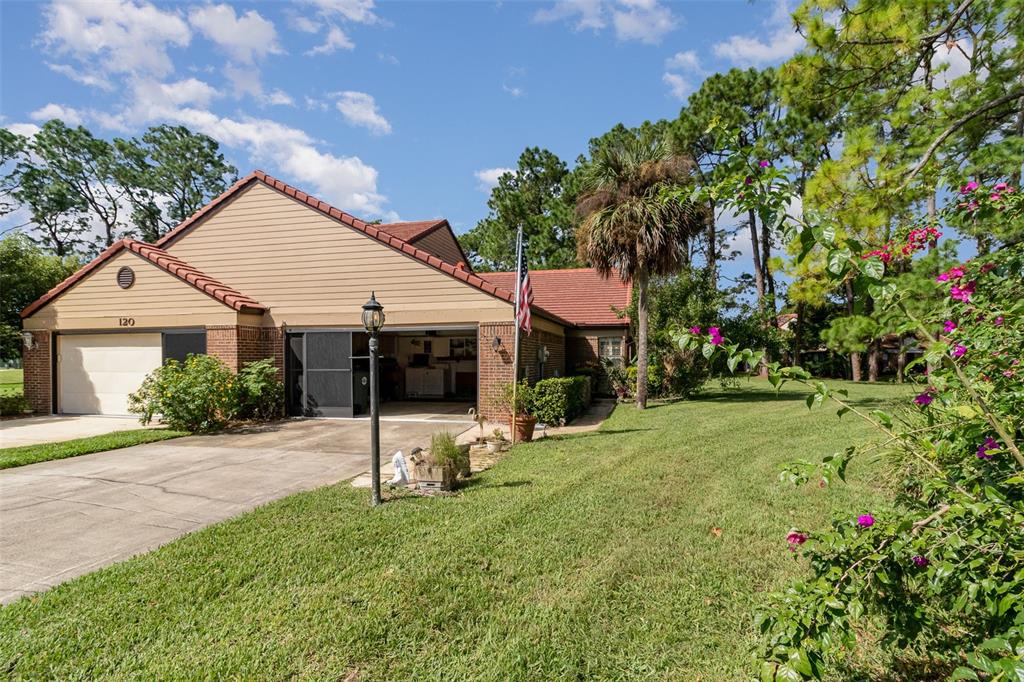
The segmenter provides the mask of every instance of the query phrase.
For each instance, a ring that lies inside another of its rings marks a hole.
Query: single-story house
[[[377,224],[365,222],[260,171],[254,171],[152,245],[127,238],[118,242],[21,312],[26,339],[23,358],[26,396],[36,412],[62,414],[126,414],[128,394],[136,390],[146,375],[169,358],[182,359],[191,352],[220,357],[233,371],[257,359],[273,358],[285,383],[289,415],[354,416],[367,410],[368,339],[361,325],[361,308],[373,291],[387,314],[381,341],[382,398],[386,401],[440,399],[473,402],[483,414],[497,417],[502,386],[512,380],[514,273],[475,273],[446,220]],[[615,312],[628,306],[629,288],[614,278],[602,279],[590,269],[531,271],[535,300],[532,310],[533,334],[522,337],[520,372],[531,379],[563,375],[581,366],[596,364],[600,356],[623,359],[627,353],[628,321]]]

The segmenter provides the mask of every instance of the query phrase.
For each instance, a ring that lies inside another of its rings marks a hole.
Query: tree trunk
[[[713,281],[717,281],[717,240],[715,211],[716,207],[715,201],[713,198],[709,200],[710,218],[707,230],[707,263]]]
[[[907,356],[904,335],[900,335],[899,340],[900,347],[899,348],[897,360],[897,373],[896,377],[897,383],[901,384],[905,382],[905,377],[907,360]]]
[[[861,380],[861,354],[855,350],[850,353],[851,380],[857,382]],[[853,316],[854,312],[854,293],[852,283],[849,279],[845,281],[846,303],[846,311],[848,316]]]
[[[637,382],[635,394],[637,409],[646,409],[647,400],[648,334],[648,272],[642,268],[637,273],[634,282],[637,288]]]
[[[776,298],[774,278],[770,270],[771,249],[772,245],[770,231],[768,226],[762,219],[761,234],[761,243],[762,255],[761,257],[762,277],[765,283],[767,293],[766,302],[767,304],[766,309],[774,315],[776,311]]]
[[[868,381],[872,383],[877,382],[879,375],[880,347],[880,342],[876,339],[870,343],[868,353]]]
[[[802,360],[803,329],[804,325],[805,304],[801,301],[796,308],[796,316],[794,334],[794,349],[793,358],[795,366],[801,366]]]
[[[752,254],[754,269],[755,281],[757,290],[759,307],[764,305],[765,291],[764,271],[762,267],[758,234],[755,213],[752,209],[748,213],[748,217],[752,248]]]

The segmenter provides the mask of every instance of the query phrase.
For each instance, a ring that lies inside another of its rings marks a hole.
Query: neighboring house
[[[364,222],[258,170],[244,178],[153,245],[125,238],[22,311],[24,329],[31,332],[31,347],[24,350],[25,394],[36,412],[75,414],[126,414],[127,395],[137,389],[146,375],[168,359],[204,352],[222,359],[233,371],[257,359],[272,357],[284,381],[290,415],[350,416],[364,412],[367,404],[368,341],[361,324],[361,307],[373,291],[385,309],[386,325],[381,338],[382,396],[387,400],[423,398],[473,401],[486,416],[502,414],[498,401],[503,384],[512,381],[513,275],[505,273],[474,274],[447,221],[439,220],[374,225]],[[628,305],[629,287],[585,270],[531,271],[535,296],[532,336],[522,336],[521,372],[532,379],[563,375],[569,370],[596,362],[599,355],[625,357],[628,323],[612,311]]]

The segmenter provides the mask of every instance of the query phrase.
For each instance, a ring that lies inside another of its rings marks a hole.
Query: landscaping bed
[[[753,615],[766,594],[805,570],[785,543],[788,529],[824,523],[832,509],[884,509],[885,495],[879,471],[854,467],[850,486],[795,488],[777,480],[782,462],[832,452],[870,433],[859,421],[827,411],[808,412],[798,387],[775,396],[764,381],[754,380],[733,391],[711,390],[702,400],[659,405],[642,413],[621,405],[600,430],[520,445],[488,471],[472,477],[457,495],[434,498],[407,496],[376,509],[368,508],[368,492],[343,484],[293,496],[186,537],[151,553],[76,580],[0,609],[0,668],[13,676],[63,678],[129,677],[146,678],[233,677],[345,679],[748,679],[757,636]],[[907,390],[893,386],[844,384],[856,405],[875,407]]]

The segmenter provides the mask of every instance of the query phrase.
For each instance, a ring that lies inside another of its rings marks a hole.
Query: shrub
[[[468,463],[468,453],[457,445],[455,436],[451,432],[443,431],[433,435],[431,439],[430,458],[437,466],[451,467],[457,470],[463,469]]]
[[[147,376],[139,390],[129,396],[128,410],[132,413],[141,415],[140,421],[148,425],[157,414],[173,429],[197,432],[207,432],[222,428],[234,416],[237,406],[234,376],[228,367],[217,358],[206,355],[190,355],[183,364],[171,359]]]
[[[534,391],[525,378],[516,385],[510,382],[505,384],[501,387],[500,403],[510,415],[513,411],[518,415],[529,415],[533,414],[534,404]]]
[[[533,413],[539,421],[550,424],[558,424],[561,420],[570,421],[584,412],[589,404],[591,389],[591,378],[586,376],[574,376],[576,377],[551,378],[538,381],[533,388]]]
[[[260,421],[271,420],[282,416],[284,405],[284,385],[277,375],[278,371],[270,358],[247,364],[239,371],[235,384],[237,406],[235,417],[242,419],[250,419]]]
[[[6,416],[13,415],[19,415],[30,409],[27,399],[22,395],[8,395],[6,396],[0,396],[0,415]]]

